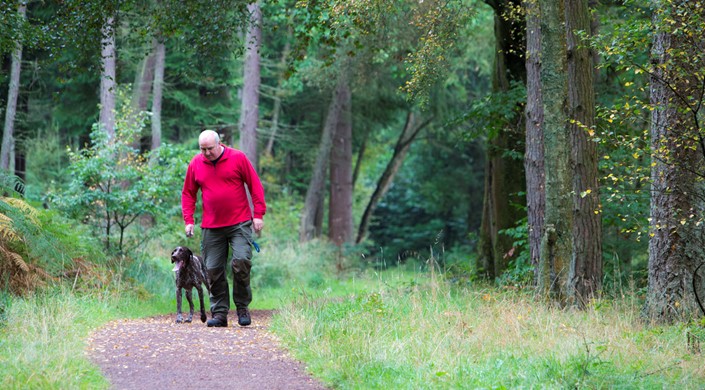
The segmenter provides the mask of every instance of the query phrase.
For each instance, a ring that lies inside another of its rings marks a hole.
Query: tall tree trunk
[[[293,30],[291,26],[288,29],[287,40],[282,52],[281,58],[278,67],[280,73],[276,89],[273,97],[274,101],[272,112],[272,122],[270,135],[263,153],[268,156],[272,155],[274,144],[279,128],[279,119],[281,111],[283,90],[283,86],[286,79],[287,62],[291,49],[290,41],[293,35]]]
[[[704,97],[701,88],[704,81],[697,76],[702,74],[702,55],[699,51],[703,41],[703,36],[688,37],[689,17],[697,18],[696,23],[702,23],[703,9],[690,9],[686,2],[653,1],[655,8],[654,19],[655,32],[652,49],[651,102],[653,107],[651,121],[652,184],[651,193],[648,280],[647,298],[643,313],[649,318],[661,322],[670,322],[699,316],[693,287],[698,287],[698,295],[703,296],[702,284],[697,286],[693,283],[694,271],[703,263],[704,253],[703,228],[698,220],[702,215],[702,175],[703,159],[702,132],[698,120],[698,107],[703,103]],[[695,39],[699,44],[695,45],[688,39]]]
[[[18,41],[12,54],[10,78],[9,83],[7,105],[6,109],[2,142],[0,149],[0,169],[6,171],[10,170],[11,155],[14,145],[14,133],[15,121],[20,85],[20,79],[22,56],[23,48],[22,43]],[[23,1],[19,3],[18,12],[22,19],[26,19],[26,3]]]
[[[570,157],[570,134],[567,121],[566,50],[564,19],[564,0],[539,0],[542,55],[540,77],[543,95],[544,131],[546,210],[541,246],[540,271],[538,288],[540,293],[548,296],[551,292],[560,303],[565,297],[568,272],[572,255],[572,198],[568,195],[572,190],[572,177]]]
[[[100,115],[99,122],[110,138],[115,137],[115,111],[116,65],[115,34],[113,17],[109,17],[105,22],[102,29],[101,54],[102,67],[100,89]]]
[[[369,138],[370,132],[368,128],[363,129],[364,133],[357,153],[357,156],[353,170],[353,188],[355,188],[361,169]]]
[[[257,143],[257,128],[259,116],[259,91],[261,79],[260,72],[260,56],[259,51],[261,44],[261,31],[262,17],[259,4],[255,2],[248,5],[248,10],[250,13],[250,22],[248,26],[245,43],[244,79],[240,120],[240,140],[239,144],[240,148],[248,157],[256,169],[258,168]]]
[[[317,237],[322,233],[316,227],[317,218],[321,218],[323,205],[323,200],[325,196],[325,182],[334,132],[338,122],[346,92],[348,89],[346,71],[341,70],[336,88],[331,99],[325,123],[323,128],[317,156],[307,191],[300,221],[299,236],[301,242],[306,242]]]
[[[482,226],[481,233],[480,262],[493,269],[488,273],[498,277],[506,269],[511,258],[512,238],[500,233],[501,230],[514,227],[523,215],[523,211],[514,206],[525,201],[519,194],[524,191],[524,175],[522,162],[506,153],[507,150],[521,150],[524,127],[522,114],[517,105],[516,120],[499,131],[499,134],[488,141],[487,154],[487,167],[485,181],[486,186]],[[521,0],[514,0],[502,2],[488,0],[488,4],[492,5],[495,11],[494,28],[496,41],[495,60],[493,76],[493,92],[507,92],[511,87],[512,82],[523,82],[526,77],[526,70],[523,64],[522,54],[524,45],[523,24],[511,10],[520,8]]]
[[[526,187],[529,247],[531,263],[534,267],[536,281],[538,282],[541,240],[544,222],[545,206],[545,179],[543,133],[543,101],[540,83],[541,61],[541,35],[539,19],[540,15],[537,0],[529,0],[525,2],[526,8],[526,45],[527,91],[525,156],[524,163],[526,174]]]
[[[155,38],[153,41],[153,47],[155,54],[154,81],[153,84],[152,117],[151,124],[152,136],[151,149],[154,150],[161,146],[162,133],[161,124],[161,117],[163,93],[165,62],[165,44],[163,40]]]
[[[479,239],[479,255],[476,261],[476,268],[478,276],[482,277],[488,280],[493,280],[499,275],[495,275],[494,257],[492,237],[492,202],[491,194],[492,182],[491,168],[492,160],[488,157],[485,164],[483,194],[482,214]],[[487,148],[491,147],[488,144]]]
[[[351,102],[351,92],[349,87],[346,83],[340,89],[339,99],[340,111],[334,133],[331,151],[329,172],[330,176],[329,184],[330,186],[328,235],[332,242],[339,246],[353,241],[353,228],[352,205],[353,196],[352,179],[352,125]]]
[[[375,189],[368,203],[361,219],[356,240],[356,243],[360,243],[365,238],[369,224],[375,209],[379,201],[384,197],[395,177],[401,167],[410,148],[413,142],[421,131],[431,122],[431,118],[416,126],[415,114],[410,111],[407,115],[407,119],[398,139],[394,149],[393,154],[384,171],[378,181]]]
[[[588,130],[595,128],[595,102],[593,78],[594,72],[593,54],[586,43],[577,35],[578,31],[591,32],[591,18],[587,0],[565,0],[565,22],[567,42],[568,98],[568,111],[573,167],[573,223],[572,230],[573,250],[568,279],[568,297],[572,304],[582,307],[592,298],[597,296],[601,288],[602,274],[602,232],[598,185],[598,163],[596,143],[589,138]]]
[[[140,61],[140,65],[136,73],[133,85],[131,103],[133,117],[131,121],[133,126],[137,124],[137,120],[140,113],[146,111],[149,101],[150,94],[153,88],[153,84],[156,58],[156,55],[153,44],[148,55]],[[132,144],[138,151],[141,147],[141,137],[137,136]]]

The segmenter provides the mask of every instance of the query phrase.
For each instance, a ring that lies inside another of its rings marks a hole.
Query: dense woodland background
[[[347,255],[379,268],[434,258],[466,279],[484,278],[503,285],[532,286],[550,302],[581,307],[600,294],[616,294],[618,286],[630,285],[645,298],[644,315],[661,322],[700,316],[699,297],[705,295],[698,271],[703,261],[703,156],[702,104],[705,91],[705,5],[702,1],[582,0],[266,1],[115,1],[111,0],[1,1],[0,10],[0,103],[4,126],[0,164],[7,173],[6,194],[27,200],[1,207],[16,229],[32,240],[31,206],[48,209],[99,236],[107,253],[125,254],[155,236],[176,241],[181,230],[179,200],[184,167],[197,150],[197,135],[206,128],[219,131],[227,144],[245,150],[262,176],[270,209],[266,224],[287,224],[291,241],[327,240],[338,248],[336,261]],[[21,291],[31,284],[11,281],[20,274],[46,279],[61,274],[61,266],[30,249],[16,249],[17,236],[4,235],[0,270],[7,288]]]

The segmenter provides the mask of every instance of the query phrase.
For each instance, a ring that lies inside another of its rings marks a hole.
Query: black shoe
[[[207,327],[227,327],[227,319],[224,319],[220,317],[213,317],[213,318],[207,321]]]
[[[238,320],[238,324],[241,326],[247,326],[251,324],[251,319],[249,311],[247,308],[238,308],[237,310]]]

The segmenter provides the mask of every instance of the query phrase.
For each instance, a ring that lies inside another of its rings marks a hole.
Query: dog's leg
[[[196,287],[196,289],[198,294],[200,307],[200,317],[201,321],[205,323],[207,319],[204,304],[204,299],[203,290],[201,286],[200,285]]]
[[[183,323],[182,310],[182,292],[180,287],[176,287],[176,294],[177,312],[176,323]]]
[[[186,292],[186,297],[188,301],[190,310],[189,315],[186,321],[184,321],[191,324],[192,320],[194,312],[194,305],[192,297],[192,289],[187,287]]]

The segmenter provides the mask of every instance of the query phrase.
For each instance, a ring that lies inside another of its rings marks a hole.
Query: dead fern
[[[44,284],[44,281],[52,278],[45,270],[39,267],[32,265],[13,249],[18,246],[27,245],[27,240],[16,228],[17,222],[10,217],[7,213],[0,213],[0,275],[5,284],[3,287],[19,295],[31,291]],[[0,197],[0,203],[4,204],[3,210],[15,210],[16,217],[22,219],[22,223],[33,225],[34,229],[39,229],[39,222],[37,218],[38,211],[21,199],[6,197]]]

